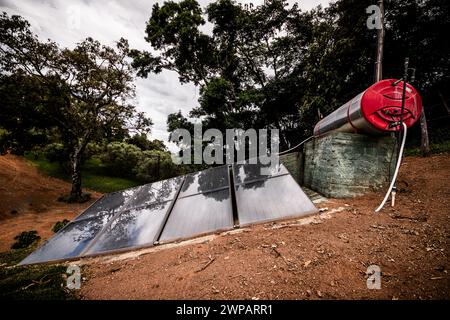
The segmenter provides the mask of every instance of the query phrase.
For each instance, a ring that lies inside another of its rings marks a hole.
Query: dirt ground
[[[0,252],[8,251],[14,242],[14,237],[23,231],[36,230],[43,239],[46,239],[53,235],[52,228],[56,222],[65,219],[71,220],[96,199],[102,194],[90,191],[92,196],[92,200],[86,203],[80,204],[69,204],[56,201],[59,196],[70,191],[70,184],[64,181],[43,175],[32,165],[21,157],[9,155],[0,156]]]
[[[215,237],[212,241],[149,253],[133,259],[108,263],[94,263],[84,268],[84,279],[80,295],[86,299],[439,299],[448,299],[450,291],[448,269],[450,214],[449,210],[450,188],[450,156],[439,155],[428,158],[410,157],[405,160],[402,166],[399,186],[406,190],[398,194],[396,209],[388,207],[379,214],[373,213],[383,197],[382,193],[373,193],[361,198],[329,201],[318,205],[326,212],[338,208],[346,208],[327,219],[322,219],[303,225],[295,221],[255,226],[240,233]],[[382,271],[381,290],[367,290],[366,269],[372,264],[378,265]]]
[[[398,183],[402,190],[398,194],[395,209],[388,206],[377,215],[373,212],[384,196],[381,192],[354,199],[330,200],[317,205],[323,211],[309,223],[294,220],[254,226],[230,234],[215,236],[208,241],[134,255],[129,259],[112,262],[95,258],[83,267],[83,281],[79,296],[84,299],[450,299],[449,267],[450,211],[450,155],[437,155],[428,158],[408,157],[403,162]],[[45,237],[52,224],[58,220],[72,217],[82,210],[83,205],[64,205],[53,200],[68,185],[55,179],[46,180],[18,159],[12,159],[20,168],[17,172],[29,171],[35,178],[28,182],[19,176],[11,183],[14,177],[3,174],[4,162],[0,162],[0,176],[2,199],[0,207],[3,212],[12,208],[8,203],[13,203],[19,212],[13,216],[7,211],[0,223],[1,247],[6,250],[5,242],[11,243],[11,236],[23,230],[34,229]],[[378,265],[382,273],[380,290],[368,290],[366,283],[368,265]],[[10,200],[18,195],[20,200]],[[45,202],[35,203],[39,199]]]

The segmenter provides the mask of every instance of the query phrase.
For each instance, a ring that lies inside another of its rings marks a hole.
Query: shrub
[[[134,170],[135,175],[138,179],[146,182],[150,182],[169,178],[180,175],[184,173],[182,166],[177,165],[173,163],[170,153],[166,152],[156,151],[144,151],[141,158],[138,162]]]
[[[21,233],[14,238],[17,241],[10,247],[13,249],[19,249],[26,248],[30,246],[41,238],[41,237],[37,235],[37,231],[33,230],[31,231],[25,231]]]
[[[136,146],[122,142],[112,142],[107,145],[106,150],[100,157],[105,166],[109,169],[115,172],[116,175],[121,176],[129,176],[132,174],[133,170],[142,156],[142,150]]]
[[[44,156],[51,162],[55,162],[62,163],[68,160],[69,156],[68,157],[68,152],[67,150],[62,143],[52,143],[47,145],[46,145],[43,150]]]
[[[58,199],[59,202],[72,203],[84,203],[90,200],[91,198],[91,194],[87,192],[83,192],[80,197],[71,195],[72,194],[65,195],[61,195]]]
[[[91,142],[86,145],[85,153],[84,151],[83,158],[86,159],[86,160],[91,158],[94,156],[98,156],[105,152],[106,147],[104,143],[99,143]]]
[[[143,151],[147,150],[162,151],[166,151],[166,147],[163,142],[163,141],[155,139],[156,140],[150,140],[148,139],[146,134],[137,134],[125,140],[126,143],[134,145],[138,147]]]
[[[69,220],[65,219],[63,221],[59,221],[55,223],[56,224],[52,227],[52,231],[55,233],[56,233],[62,229],[63,227],[69,223]]]

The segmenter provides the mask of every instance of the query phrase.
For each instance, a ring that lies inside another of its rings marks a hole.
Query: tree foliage
[[[1,92],[5,107],[2,111],[2,125],[8,130],[29,130],[36,128],[46,130],[55,128],[69,154],[72,176],[72,184],[71,199],[76,200],[81,196],[81,178],[80,163],[87,144],[91,141],[116,136],[124,136],[130,131],[143,130],[148,132],[151,122],[144,114],[138,112],[132,103],[135,93],[133,71],[127,60],[129,50],[127,41],[122,39],[117,42],[116,48],[101,45],[98,41],[88,38],[80,43],[73,49],[60,48],[52,41],[42,42],[31,32],[29,23],[18,16],[9,16],[4,12],[0,17],[0,40]],[[19,89],[8,98],[8,88],[11,84]],[[35,119],[29,116],[34,113],[38,116]]]
[[[227,128],[279,128],[281,132],[281,148],[287,148],[312,133],[312,129],[321,114],[326,115],[372,84],[374,80],[374,65],[376,54],[376,30],[368,30],[366,8],[374,2],[370,0],[342,0],[333,2],[325,9],[319,7],[307,12],[301,11],[297,5],[289,5],[288,1],[274,0],[250,10],[243,9],[237,2],[230,0],[216,0],[202,10],[195,0],[187,0],[178,2],[166,1],[163,5],[155,4],[146,28],[146,39],[152,47],[154,53],[132,50],[133,64],[142,76],[165,69],[176,71],[182,83],[191,82],[200,87],[199,105],[190,112],[189,116],[202,119],[204,128],[217,128],[223,131]],[[384,73],[385,77],[400,78],[403,73],[403,61],[406,56],[411,57],[411,62],[417,69],[414,85],[422,92],[425,104],[437,104],[438,95],[448,86],[449,42],[442,30],[449,26],[449,3],[443,0],[405,1],[386,1],[386,35]],[[171,132],[177,127],[190,128],[186,117],[179,112],[168,117],[168,128]],[[206,20],[212,25],[212,33],[204,32]],[[430,110],[431,115],[440,111]]]

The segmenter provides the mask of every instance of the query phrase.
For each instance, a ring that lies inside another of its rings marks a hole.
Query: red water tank
[[[388,79],[377,82],[345,104],[318,122],[314,129],[314,135],[319,135],[334,130],[344,132],[351,132],[369,134],[382,134],[400,130],[401,107],[402,101],[403,81],[399,81],[395,79]],[[422,112],[422,100],[417,90],[407,83],[406,85],[405,102],[403,114],[403,121],[409,128],[419,119]]]

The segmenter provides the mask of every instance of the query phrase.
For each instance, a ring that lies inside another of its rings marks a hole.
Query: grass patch
[[[99,159],[94,158],[84,162],[82,169],[82,187],[92,190],[105,193],[112,192],[137,186],[142,184],[141,182],[124,178],[112,176],[104,167]],[[28,160],[41,171],[50,176],[70,182],[70,175],[56,162],[51,162],[42,157],[36,158],[30,154],[24,156]]]
[[[430,147],[430,152],[431,154],[450,153],[450,141],[446,141],[446,142],[431,144]],[[418,156],[422,155],[421,149],[418,147],[414,147],[416,148],[409,148],[405,149],[405,155],[408,156]]]
[[[14,266],[18,263],[36,248],[36,245],[31,248],[21,249],[0,253],[0,299],[27,300],[71,300],[76,298],[75,294],[66,288],[64,276],[66,272],[66,266],[60,265],[44,265],[22,266]]]
[[[133,187],[143,184],[140,182],[128,179],[118,177],[114,177],[98,174],[91,172],[87,171],[83,171],[82,176],[82,183],[83,187],[96,191],[103,192],[112,192]]]

